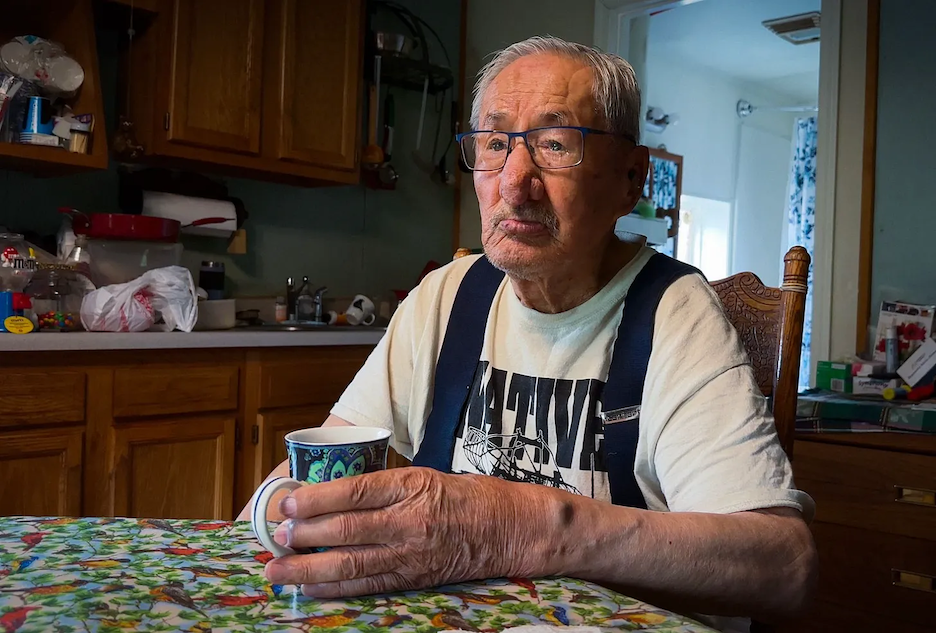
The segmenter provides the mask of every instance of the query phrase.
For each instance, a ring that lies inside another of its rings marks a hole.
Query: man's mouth
[[[524,236],[528,237],[548,233],[548,229],[544,223],[530,220],[506,219],[499,222],[498,226],[499,230],[509,235]]]

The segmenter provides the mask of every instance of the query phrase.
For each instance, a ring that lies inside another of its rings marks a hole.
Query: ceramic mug
[[[253,531],[262,545],[275,556],[279,557],[299,553],[293,549],[279,544],[274,541],[266,518],[269,504],[274,494],[281,490],[294,490],[304,485],[320,483],[385,469],[390,432],[382,428],[350,426],[332,426],[303,429],[288,433],[285,437],[291,477],[280,477],[269,480],[255,494],[251,510],[251,519]]]
[[[354,297],[351,303],[345,312],[348,324],[353,325],[372,325],[376,319],[375,306],[372,300],[365,296],[359,294]]]

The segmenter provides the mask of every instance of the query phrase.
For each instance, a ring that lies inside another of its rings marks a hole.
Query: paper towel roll
[[[186,234],[223,238],[229,238],[237,229],[237,214],[233,203],[225,201],[190,197],[160,192],[151,192],[143,191],[143,215],[179,220],[183,226],[204,218],[222,217],[227,220],[223,223],[183,228],[182,232]]]

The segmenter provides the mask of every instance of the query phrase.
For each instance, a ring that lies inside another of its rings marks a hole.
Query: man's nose
[[[540,171],[535,164],[525,143],[518,139],[512,150],[509,154],[500,175],[500,194],[503,201],[512,206],[519,206],[531,200],[537,201],[542,199],[545,191]]]

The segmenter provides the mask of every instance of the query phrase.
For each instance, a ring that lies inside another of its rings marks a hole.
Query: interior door
[[[264,6],[263,0],[174,0],[171,52],[170,95],[169,111],[166,116],[167,139],[171,142],[239,153],[258,154],[260,150]]]
[[[268,128],[265,132],[265,153],[276,159],[349,170],[355,169],[358,141],[363,10],[361,0],[275,0],[269,4],[267,70],[272,88],[266,98]]]

